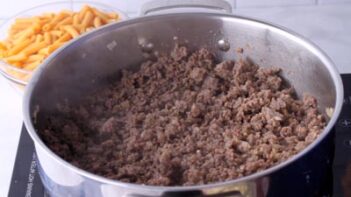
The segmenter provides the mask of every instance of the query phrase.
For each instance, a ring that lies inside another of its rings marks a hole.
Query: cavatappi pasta
[[[30,71],[34,70],[48,56],[54,51],[68,41],[86,32],[111,22],[118,21],[120,16],[116,13],[107,13],[85,4],[80,11],[76,12],[64,10],[58,13],[46,13],[39,16],[35,16],[26,18],[18,18],[10,28],[8,32],[8,37],[4,40],[0,42],[0,59],[8,64],[28,72],[19,73],[11,69],[7,69],[6,72],[16,78],[26,81],[28,80]]]

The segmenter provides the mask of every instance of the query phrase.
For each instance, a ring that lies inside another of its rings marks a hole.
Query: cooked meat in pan
[[[204,184],[229,180],[255,173],[281,163],[299,152],[316,139],[327,123],[318,111],[316,98],[307,94],[300,100],[296,97],[293,87],[289,86],[280,75],[282,71],[278,68],[264,68],[245,60],[226,60],[221,62],[205,48],[191,52],[185,47],[176,47],[171,54],[158,56],[156,61],[145,61],[137,72],[124,70],[120,80],[82,100],[79,105],[59,104],[58,113],[49,116],[45,128],[39,131],[40,136],[49,147],[62,158],[78,167],[95,174],[120,181],[140,184],[172,186]]]

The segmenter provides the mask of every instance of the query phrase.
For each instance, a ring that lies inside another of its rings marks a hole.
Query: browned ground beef
[[[203,184],[233,179],[266,169],[283,161],[302,150],[316,138],[325,125],[325,119],[317,112],[317,100],[311,96],[305,96],[302,101],[295,98],[293,88],[287,86],[279,75],[280,69],[274,68],[261,68],[247,61],[225,61],[217,63],[214,55],[204,48],[189,54],[186,47],[178,47],[168,56],[161,56],[155,61],[148,61],[142,64],[140,70],[136,72],[123,71],[123,76],[121,80],[86,99],[78,106],[60,105],[58,114],[50,116],[46,129],[40,131],[40,135],[49,147],[64,159],[81,168],[99,175],[120,181],[151,185],[188,185]]]

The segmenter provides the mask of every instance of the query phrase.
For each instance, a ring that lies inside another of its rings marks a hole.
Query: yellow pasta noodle
[[[31,23],[19,23],[15,24],[11,27],[10,32],[11,33],[19,31],[27,28],[31,25],[33,24]]]
[[[50,23],[50,27],[54,27],[58,22],[59,24],[59,21],[63,20],[67,15],[66,13],[62,12],[58,13],[60,14],[55,15],[55,17],[53,19]]]
[[[65,33],[65,34],[55,41],[54,44],[57,43],[69,41],[72,37],[69,33]]]
[[[38,23],[36,23],[32,25],[33,32],[36,33],[36,34],[41,32],[41,25]]]
[[[84,17],[82,21],[82,27],[85,28],[86,28],[91,25],[94,17],[92,13],[93,12],[87,11],[84,16]]]
[[[25,48],[29,45],[30,45],[32,41],[29,39],[27,39],[22,42],[18,44],[12,48],[8,51],[8,55],[11,55],[9,56],[16,54],[21,51],[21,50]]]
[[[77,15],[76,13],[73,17],[73,26],[77,26],[78,25],[80,20],[79,19],[78,13]]]
[[[108,17],[111,19],[118,19],[118,14],[114,13],[107,13]]]
[[[25,53],[21,53],[16,55],[10,56],[4,59],[8,62],[16,62],[25,61],[23,60],[27,59],[27,55],[23,54]]]
[[[35,53],[39,51],[40,49],[44,48],[47,44],[46,45],[45,41],[38,43],[34,43],[29,46],[22,51],[22,53],[27,54],[25,55],[30,55]]]
[[[91,10],[92,9],[88,6],[87,5],[83,6],[83,8],[78,12],[78,16],[79,20],[83,20],[84,17],[87,11]]]
[[[50,54],[49,51],[49,47],[45,47],[47,48],[43,48],[38,51],[38,54],[41,55],[45,55],[46,56]]]
[[[23,35],[28,31],[30,30],[28,28],[20,31],[17,31],[12,34],[10,34],[10,37],[9,35],[10,40],[16,40]],[[10,33],[11,33],[11,31],[9,32]]]
[[[5,43],[1,42],[0,43],[0,50],[6,50],[7,48]]]
[[[25,30],[23,34],[17,39],[12,42],[16,45],[17,45],[24,42],[27,38],[34,34],[34,32],[33,28],[32,28]]]
[[[32,62],[28,64],[27,63],[24,67],[25,70],[34,70],[41,62],[41,60],[37,60],[39,61]]]
[[[15,66],[21,68],[22,68],[23,63],[21,62],[15,62],[11,64]]]
[[[40,34],[36,36],[35,39],[35,43],[39,43],[39,42],[43,41],[43,35]]]
[[[66,25],[68,26],[65,26],[62,28],[74,38],[79,36],[79,34],[77,30],[72,26],[70,25]]]
[[[104,23],[108,23],[109,19],[110,19],[108,15],[107,15],[102,12],[101,12],[98,10],[94,8],[93,10],[92,8],[93,13],[100,18],[101,18],[101,19]]]
[[[39,61],[43,60],[45,57],[45,55],[37,54],[35,55],[30,55],[26,60],[26,62],[30,62]]]
[[[53,44],[48,47],[48,52],[51,53],[56,50],[56,49],[60,47],[64,44],[66,43],[63,42],[57,42]]]
[[[76,27],[77,29],[80,33],[81,34],[82,34],[87,30],[81,25],[77,25]]]
[[[52,30],[54,31],[50,31],[50,34],[55,36],[60,37],[62,36],[64,32],[63,32],[60,30]]]
[[[44,40],[47,44],[51,44],[52,42],[52,38],[50,33],[49,32],[45,32],[44,35]]]
[[[56,24],[55,29],[61,26],[65,25],[72,24],[73,20],[74,19],[70,16],[67,17],[63,20]]]
[[[104,12],[92,7],[85,5],[77,13],[69,10],[63,10],[57,13],[43,13],[43,15],[24,18],[16,18],[8,31],[8,37],[4,40],[0,42],[0,60],[2,60],[13,66],[30,71],[35,70],[42,62],[48,56],[57,49],[72,39],[77,37],[81,34],[102,26],[110,22],[118,21],[120,16],[116,13],[110,13]],[[31,75],[30,72],[18,73],[14,70],[8,69],[5,71],[14,77],[24,80],[28,80]]]
[[[94,20],[94,27],[96,28],[101,26],[102,24],[102,22],[100,18],[99,17],[95,17]]]

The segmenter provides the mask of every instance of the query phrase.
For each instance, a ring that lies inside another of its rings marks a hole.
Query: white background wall
[[[351,0],[228,0],[232,5],[234,9],[251,8],[260,8],[292,6],[317,6],[327,4],[351,4]],[[0,20],[5,19],[19,12],[20,11],[40,4],[54,2],[53,0],[0,0],[1,5],[0,8]],[[89,0],[107,4],[120,9],[128,14],[135,15],[138,13],[141,5],[150,0]],[[70,1],[77,1],[75,0],[67,0]]]

